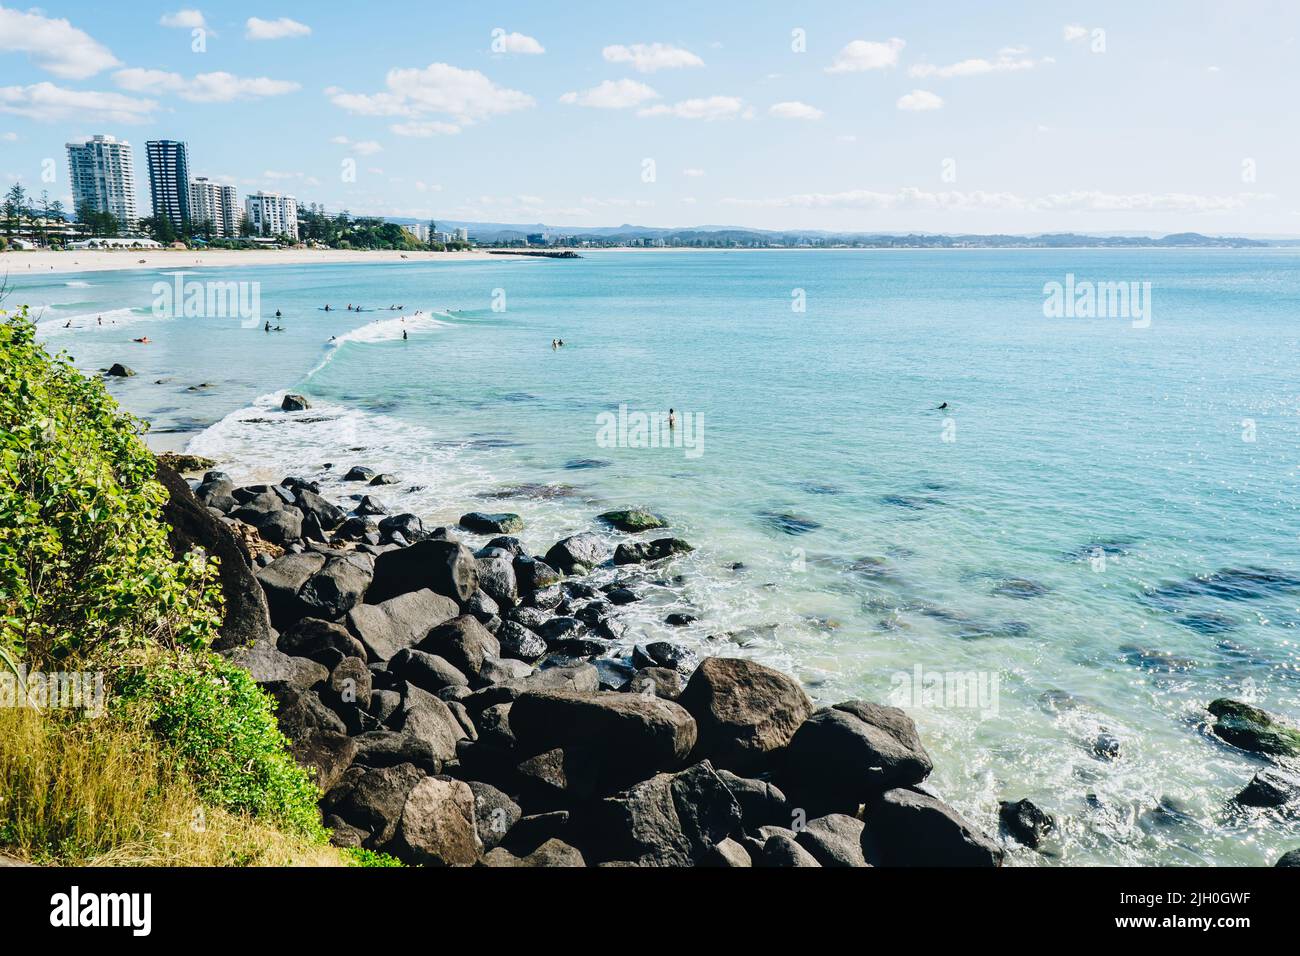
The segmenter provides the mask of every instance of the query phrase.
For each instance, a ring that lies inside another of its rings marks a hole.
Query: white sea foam
[[[310,378],[326,366],[343,346],[349,344],[373,344],[400,340],[404,332],[413,335],[427,334],[450,327],[450,323],[442,319],[449,317],[444,313],[401,316],[373,321],[334,338],[326,344],[326,351],[320,362],[305,377]]]
[[[85,288],[90,287],[90,283],[83,281],[76,280],[65,282],[65,286],[76,288]]]
[[[94,328],[123,327],[142,321],[158,321],[151,311],[131,308],[122,308],[68,315],[62,314],[58,306],[45,306],[40,312],[39,331],[43,334],[84,331]]]

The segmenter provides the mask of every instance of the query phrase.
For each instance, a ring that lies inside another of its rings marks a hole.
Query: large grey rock
[[[508,513],[495,513],[471,512],[462,516],[459,521],[460,526],[473,533],[480,534],[511,534],[522,530],[524,526],[524,521],[518,514]]]
[[[355,553],[328,559],[325,565],[303,585],[298,594],[299,600],[308,608],[310,615],[328,619],[335,619],[342,616],[362,601],[371,582],[374,560],[370,555]]]
[[[815,810],[844,810],[852,813],[861,804],[890,789],[920,783],[933,767],[910,718],[901,709],[860,701],[851,701],[818,710],[798,728],[785,750],[779,779],[787,795],[794,801]]]
[[[627,860],[646,866],[688,866],[703,860],[711,849],[740,826],[740,808],[706,760],[678,774],[659,774],[599,803],[591,814],[592,842],[606,859]]]
[[[890,866],[947,867],[999,867],[1004,853],[997,843],[954,810],[935,797],[908,789],[894,789],[886,792],[867,808],[867,833],[869,841],[879,850],[882,864]]]
[[[613,556],[614,565],[622,565],[660,561],[677,555],[691,552],[695,549],[684,540],[673,538],[663,538],[648,542],[626,542],[618,545]]]
[[[490,850],[500,845],[511,829],[523,815],[520,806],[501,790],[489,784],[470,780],[467,784],[475,796],[475,815],[478,835],[485,849]]]
[[[328,814],[332,814],[367,834],[362,845],[372,849],[382,848],[392,839],[409,793],[418,781],[425,778],[425,772],[412,764],[407,763],[388,767],[375,768],[354,766],[345,772],[339,783],[329,790],[322,802],[322,809]]]
[[[389,663],[388,671],[431,693],[435,693],[449,686],[468,686],[468,678],[459,670],[442,657],[414,649],[403,649],[393,656]]]
[[[561,540],[551,547],[545,555],[545,562],[552,567],[567,574],[584,574],[602,564],[609,556],[609,549],[604,539],[597,535],[587,531]]]
[[[789,826],[793,818],[793,810],[783,792],[776,786],[765,780],[741,777],[724,769],[718,769],[717,774],[735,797],[741,808],[744,822],[747,829],[755,830],[760,827],[772,825]]]
[[[519,601],[519,590],[512,557],[505,551],[494,551],[487,556],[476,558],[479,587],[486,593],[504,610],[514,607]]]
[[[407,796],[390,849],[393,854],[405,862],[426,866],[470,865],[477,861],[483,848],[476,831],[474,793],[465,782],[446,777],[426,777],[415,784]]]
[[[491,867],[560,868],[574,868],[587,866],[582,853],[574,847],[558,839],[552,838],[524,857],[518,857],[503,848],[495,848],[485,855],[482,861],[483,865]]]
[[[359,749],[356,741],[344,734],[326,730],[314,730],[307,733],[292,744],[291,753],[295,761],[311,771],[315,782],[322,792],[327,792],[340,781],[344,773],[352,764]]]
[[[319,618],[304,617],[280,634],[277,644],[282,652],[332,668],[344,657],[366,658],[366,649],[345,627]]]
[[[559,583],[562,578],[558,571],[546,562],[534,557],[523,555],[515,558],[514,565],[518,589],[521,594],[529,594]]]
[[[535,754],[556,748],[585,750],[600,767],[603,783],[614,786],[645,778],[654,772],[681,766],[690,754],[696,740],[696,725],[689,713],[671,701],[612,692],[588,694],[559,691],[522,693],[514,702],[510,715],[510,726],[522,754]]]
[[[796,839],[786,833],[774,833],[764,842],[759,862],[762,867],[776,868],[797,867],[803,868],[820,867],[821,865],[813,855],[799,844]]]
[[[347,616],[348,629],[361,641],[372,661],[387,661],[399,651],[419,644],[433,628],[459,615],[459,607],[450,599],[427,588],[403,594],[377,604],[363,604],[352,609]]]
[[[347,516],[346,512],[341,508],[328,501],[308,488],[299,487],[295,489],[295,506],[306,516],[311,516],[315,517],[321,529],[328,531],[335,529],[345,521]]]
[[[467,739],[467,735],[457,718],[444,701],[414,685],[406,684],[402,707],[394,721],[395,729],[412,735],[417,739],[429,744],[438,759],[445,762],[454,758],[456,754],[456,745],[459,740]]]
[[[547,654],[547,644],[539,635],[515,621],[504,621],[495,633],[502,655],[523,661],[535,662]]]
[[[500,647],[496,639],[477,619],[470,615],[462,615],[433,628],[419,645],[419,649],[441,656],[472,679],[478,677],[486,659],[500,657]]]
[[[402,594],[426,588],[462,603],[468,600],[478,587],[478,573],[477,562],[472,552],[460,542],[430,538],[383,554],[376,559],[373,580],[366,598],[368,603],[380,603]]]
[[[826,867],[864,867],[868,865],[862,846],[863,822],[853,817],[837,813],[808,821],[805,827],[797,832],[796,841],[816,859],[819,865]]]
[[[324,566],[326,559],[323,555],[311,552],[299,554],[286,554],[256,572],[256,578],[264,590],[272,624],[280,631],[284,631],[301,618],[309,615],[309,607],[299,599],[299,592],[309,579]]]
[[[1245,750],[1272,756],[1300,757],[1300,731],[1281,723],[1277,718],[1260,709],[1239,701],[1223,698],[1211,702],[1206,709],[1216,718],[1212,728],[1214,733],[1228,743]]]
[[[1281,767],[1269,767],[1258,771],[1248,784],[1233,799],[1237,805],[1261,808],[1279,808],[1293,806],[1300,810],[1300,773]]]
[[[301,690],[306,690],[324,682],[329,675],[328,669],[320,664],[302,657],[293,657],[278,650],[268,639],[252,646],[238,647],[224,653],[225,657],[233,663],[247,670],[255,681],[260,684],[282,682]]]
[[[796,681],[773,669],[749,660],[713,657],[700,662],[677,701],[694,716],[699,728],[699,754],[709,758],[717,766],[743,773],[764,768],[772,754],[785,747],[813,710],[811,702]]]

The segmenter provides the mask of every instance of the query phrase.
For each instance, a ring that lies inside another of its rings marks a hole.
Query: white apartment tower
[[[113,214],[123,229],[133,230],[138,222],[133,156],[130,144],[107,135],[94,135],[92,139],[82,143],[66,143],[69,159],[70,181],[75,210],[87,203],[98,212]]]
[[[273,237],[283,234],[298,239],[297,201],[294,197],[282,194],[260,191],[246,197],[245,204],[246,214],[255,235]]]
[[[212,235],[217,238],[237,237],[243,213],[238,204],[235,186],[216,183],[205,177],[197,177],[189,183],[189,215],[195,231],[200,234],[204,233],[207,223],[211,224]]]

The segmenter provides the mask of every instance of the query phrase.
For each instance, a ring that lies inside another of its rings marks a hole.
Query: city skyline
[[[0,177],[74,206],[64,168],[43,179],[59,145],[103,133],[130,141],[184,140],[192,148],[189,176],[236,186],[241,195],[278,191],[361,215],[549,225],[570,230],[622,224],[868,232],[1035,233],[1059,231],[1292,235],[1300,231],[1300,198],[1284,172],[1297,161],[1295,107],[1267,72],[1293,51],[1300,13],[1263,3],[1201,5],[1199,21],[1175,8],[1137,10],[1097,3],[1085,21],[1025,3],[994,13],[945,11],[944,23],[929,23],[923,10],[881,10],[864,17],[849,4],[832,4],[794,16],[762,3],[743,19],[671,2],[652,11],[540,10],[509,2],[487,14],[402,7],[370,20],[286,2],[272,16],[257,6],[205,10],[151,2],[116,11],[65,2],[39,13],[0,5]]]

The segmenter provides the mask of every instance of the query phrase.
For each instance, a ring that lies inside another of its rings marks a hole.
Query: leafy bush
[[[388,854],[359,847],[345,849],[341,852],[349,861],[350,865],[360,867],[401,867],[405,865],[398,859]]]
[[[211,805],[236,813],[246,812],[295,832],[323,842],[327,837],[316,805],[321,795],[307,771],[294,762],[274,718],[272,703],[244,670],[213,654],[194,658],[160,662],[134,672],[120,682],[122,702],[142,714],[168,754],[175,756],[194,782],[200,796]]]
[[[213,569],[200,556],[189,562],[175,562],[159,515],[167,493],[155,479],[155,459],[139,437],[146,425],[121,412],[100,381],[82,376],[64,355],[51,356],[37,342],[25,308],[12,317],[0,311],[0,647],[17,651],[35,668],[74,656],[87,663],[101,656],[156,641],[170,647],[205,647],[220,622],[220,598]]]

